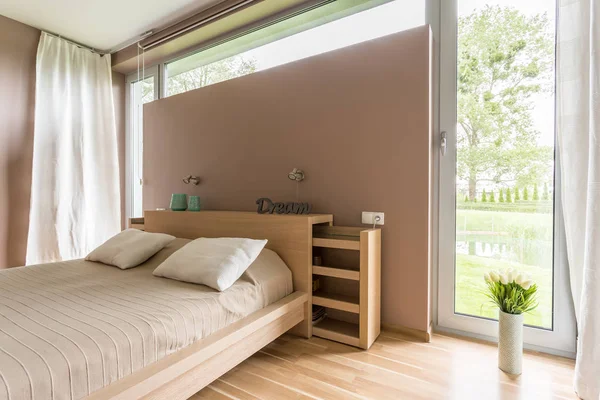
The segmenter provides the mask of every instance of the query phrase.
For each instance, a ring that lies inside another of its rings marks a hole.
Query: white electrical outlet
[[[384,212],[362,212],[362,223],[365,224],[374,225],[372,224],[380,225],[384,225]],[[376,217],[380,217],[378,221],[375,221]]]

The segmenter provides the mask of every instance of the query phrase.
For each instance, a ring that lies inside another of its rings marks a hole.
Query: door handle
[[[442,131],[440,137],[441,138],[440,143],[440,149],[442,156],[445,156],[447,151],[447,133],[446,131]]]

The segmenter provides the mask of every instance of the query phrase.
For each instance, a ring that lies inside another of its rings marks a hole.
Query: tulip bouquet
[[[521,314],[529,312],[535,309],[538,304],[536,298],[537,286],[528,274],[520,273],[510,268],[502,272],[492,271],[483,275],[488,289],[485,294],[494,303],[504,312],[510,314]]]

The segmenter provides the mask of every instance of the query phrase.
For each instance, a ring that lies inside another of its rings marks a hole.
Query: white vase
[[[521,374],[522,370],[523,340],[523,315],[510,314],[500,311],[499,322],[498,366],[503,371],[509,374]]]

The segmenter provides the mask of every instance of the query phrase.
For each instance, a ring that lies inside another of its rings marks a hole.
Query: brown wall
[[[41,31],[0,15],[0,203],[0,268],[24,265],[25,261],[29,220],[33,148],[35,97],[35,69],[37,48]],[[121,169],[121,187],[124,194],[125,112],[125,77],[118,73],[113,73],[113,85],[117,123],[117,133],[119,137],[119,157]]]
[[[41,31],[7,18],[0,15],[0,165],[0,268],[23,265],[25,261],[25,257],[28,229],[31,180],[31,165],[33,153],[34,105],[35,97],[35,67],[37,47]]]
[[[168,206],[170,194],[176,192],[201,195],[206,209],[223,210],[256,210],[255,200],[261,196],[283,201],[296,200],[296,183],[288,180],[287,174],[294,166],[305,170],[307,179],[299,184],[300,200],[312,202],[314,212],[333,213],[336,225],[361,225],[361,211],[385,211],[382,251],[382,318],[385,323],[426,330],[429,324],[430,228],[431,123],[430,110],[430,68],[431,48],[429,27],[425,26],[321,55],[147,104],[144,111],[144,210]],[[200,175],[202,182],[198,187],[183,184],[181,179],[188,174]]]

